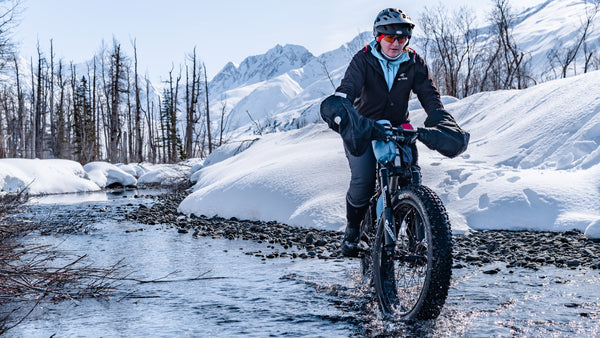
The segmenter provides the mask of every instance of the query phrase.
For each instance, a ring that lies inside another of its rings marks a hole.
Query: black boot
[[[364,214],[368,206],[369,205],[357,208],[353,206],[347,202],[347,215],[346,213],[347,221],[347,225],[341,249],[344,256],[351,257],[358,257],[358,247],[360,232],[360,224],[364,216]]]

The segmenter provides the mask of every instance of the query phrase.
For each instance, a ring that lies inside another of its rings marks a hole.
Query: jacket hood
[[[408,54],[409,54],[406,50],[403,52],[397,60],[389,60],[384,57],[378,50],[377,48],[377,44],[376,40],[372,40],[369,44],[371,48],[371,53],[381,62],[383,62],[387,64],[396,66],[400,64],[409,60],[410,58]]]

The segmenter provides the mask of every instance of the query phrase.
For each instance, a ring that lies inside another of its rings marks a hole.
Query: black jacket
[[[397,127],[409,121],[408,103],[412,89],[417,96],[427,114],[424,124],[426,128],[419,128],[418,138],[427,146],[448,157],[456,157],[467,149],[470,137],[469,133],[461,129],[454,119],[444,108],[439,95],[423,59],[414,50],[409,49],[409,60],[400,65],[392,86],[389,91],[379,61],[371,52],[371,47],[367,46],[354,56],[336,92],[345,94],[346,98],[339,97],[337,93],[324,100],[321,105],[321,115],[331,128],[341,134],[347,149],[355,156],[360,156],[370,144],[370,140],[385,137],[385,131],[375,120],[385,119],[390,121],[393,126]]]
[[[345,75],[336,91],[346,94],[346,96],[354,105],[359,114],[374,120],[387,119],[395,126],[409,122],[408,102],[410,97],[411,90],[416,94],[424,109],[428,115],[435,111],[444,109],[439,93],[430,75],[425,61],[412,49],[408,49],[409,61],[400,64],[398,71],[391,89],[389,91],[379,61],[371,52],[371,46],[367,45],[354,56],[347,69]]]

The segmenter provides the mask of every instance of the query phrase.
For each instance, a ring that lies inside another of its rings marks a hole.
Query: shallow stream
[[[484,337],[495,336],[592,337],[600,335],[600,272],[596,270],[543,267],[539,270],[508,268],[501,264],[479,267],[468,265],[463,269],[453,269],[453,284],[442,315],[436,320],[409,324],[384,322],[379,316],[370,289],[360,286],[359,261],[350,259],[326,260],[283,257],[268,259],[244,253],[277,250],[277,245],[240,240],[215,239],[206,237],[195,238],[189,233],[178,233],[177,229],[168,225],[145,225],[123,220],[118,214],[141,203],[149,205],[152,199],[132,198],[137,192],[132,190],[117,194],[103,192],[86,194],[51,196],[31,201],[32,211],[38,219],[48,214],[101,213],[108,215],[105,220],[89,225],[86,232],[43,235],[36,232],[25,239],[32,243],[57,245],[61,250],[80,255],[86,254],[95,266],[109,266],[123,259],[131,273],[130,278],[149,282],[125,281],[115,295],[106,299],[87,299],[45,303],[39,307],[19,325],[7,333],[10,337],[189,336],[205,337],[220,336],[225,337],[246,336],[328,337],[384,335],[393,336],[455,336]]]

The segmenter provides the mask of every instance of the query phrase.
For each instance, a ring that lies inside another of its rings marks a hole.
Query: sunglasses
[[[408,37],[405,35],[388,35],[382,34],[381,37],[380,41],[382,39],[389,43],[392,43],[397,40],[399,43],[403,43]]]

